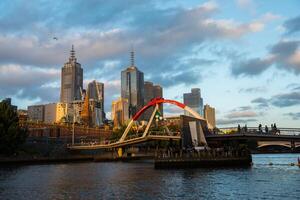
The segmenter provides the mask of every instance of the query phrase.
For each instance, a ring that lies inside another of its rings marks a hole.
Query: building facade
[[[111,117],[113,121],[114,127],[119,127],[122,125],[126,124],[126,123],[129,119],[128,115],[129,107],[128,100],[126,99],[120,98],[117,100],[112,102],[112,108]]]
[[[215,113],[215,108],[211,107],[207,104],[204,107],[204,117],[213,128],[217,127],[216,126]]]
[[[44,105],[31,105],[33,106],[28,106],[27,111],[28,109],[28,119],[29,121],[38,122],[42,122],[44,121],[44,117],[45,107]]]
[[[68,62],[63,65],[61,72],[61,89],[60,102],[67,103],[69,103],[75,100],[80,100],[81,98],[81,91],[83,88],[83,70],[80,63],[77,63],[77,60],[75,56],[75,52],[72,44],[72,48],[70,57]]]
[[[132,117],[143,107],[144,103],[144,76],[143,72],[139,71],[137,67],[135,66],[134,65],[134,54],[135,53],[131,52],[131,66],[121,72],[121,98],[129,100],[128,101],[129,106],[128,111],[128,117],[130,118]]]
[[[144,105],[145,105],[150,102],[153,98],[162,98],[163,96],[163,91],[161,86],[159,85],[154,85],[152,82],[146,81],[144,83]],[[153,107],[146,110],[143,115],[143,119],[148,121],[149,120],[154,109],[154,107]],[[160,104],[159,108],[161,115],[162,117],[163,115],[163,104]]]
[[[99,126],[103,124],[105,119],[104,104],[104,84],[96,81],[94,80],[88,84],[88,90],[87,88],[88,96],[92,106],[91,109],[92,109],[95,116],[94,115],[93,123]]]
[[[192,88],[191,91],[191,93],[184,93],[183,97],[184,101],[184,104],[188,106],[194,110],[194,111],[198,113],[202,116],[203,116],[203,99],[201,97],[201,93],[200,88]],[[189,114],[189,113],[185,111],[185,115],[193,117]]]
[[[63,122],[64,119],[67,115],[68,111],[68,107],[66,103],[50,103],[45,105],[44,104],[45,109],[44,114],[44,122],[47,123],[51,124],[52,123],[59,123]]]

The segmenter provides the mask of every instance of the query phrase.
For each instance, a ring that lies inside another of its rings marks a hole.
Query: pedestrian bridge
[[[178,140],[181,138],[180,133],[171,133],[168,131],[165,133],[155,134],[150,131],[150,127],[154,119],[156,112],[159,111],[159,105],[165,103],[172,104],[189,113],[197,119],[204,121],[209,129],[213,128],[205,119],[196,112],[189,107],[181,103],[174,100],[170,100],[162,98],[156,98],[152,100],[138,112],[134,116],[129,123],[123,134],[119,140],[115,142],[107,144],[73,144],[67,148],[72,150],[97,149],[104,149],[120,147],[137,144],[142,143],[153,140]],[[138,137],[128,139],[127,135],[137,119],[147,110],[152,107],[154,107],[154,109],[147,125],[142,135]],[[203,131],[200,133],[203,140],[204,141],[200,141],[207,146],[207,143]]]
[[[288,141],[258,141],[258,143],[256,144],[258,144],[257,148],[260,148],[274,146],[280,146],[289,148],[293,149],[291,148],[300,148],[300,142],[293,142],[295,143]]]
[[[115,148],[122,147],[130,145],[138,144],[143,143],[150,141],[157,140],[168,140],[166,141],[173,140],[180,140],[181,136],[179,135],[154,135],[148,134],[150,135],[124,140],[126,141],[119,141],[107,144],[90,144],[86,145],[86,144],[81,145],[79,144],[72,146],[68,147],[73,150],[87,150],[102,149]]]

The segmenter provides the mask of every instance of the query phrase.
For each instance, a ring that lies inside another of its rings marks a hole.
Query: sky
[[[212,1],[146,0],[95,0],[51,1],[1,0],[0,8],[0,99],[11,97],[14,104],[21,108],[26,109],[28,105],[40,104],[59,101],[61,67],[68,60],[72,44],[74,44],[77,60],[82,65],[84,72],[84,88],[92,79],[105,83],[105,112],[111,113],[111,102],[120,96],[120,74],[130,63],[129,53],[133,45],[135,53],[135,64],[144,74],[146,80],[162,85],[165,98],[183,101],[183,93],[189,92],[192,87],[200,88],[204,103],[216,108],[217,126],[222,127],[241,125],[255,126],[276,123],[278,127],[300,127],[300,2],[296,0],[216,0]],[[166,115],[176,115],[183,112],[172,105],[164,105]]]

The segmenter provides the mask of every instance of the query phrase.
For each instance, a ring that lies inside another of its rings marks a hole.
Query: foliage
[[[27,137],[27,129],[21,128],[18,123],[19,121],[18,116],[16,110],[14,110],[12,106],[5,102],[0,102],[0,154],[11,154],[17,151],[20,146],[24,143]]]

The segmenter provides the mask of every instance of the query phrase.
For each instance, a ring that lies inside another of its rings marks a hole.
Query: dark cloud
[[[291,113],[287,113],[284,115],[289,116],[294,120],[299,120],[300,118],[300,112],[295,112],[297,113],[293,112],[289,112]]]
[[[233,61],[231,71],[234,76],[238,76],[243,75],[248,76],[252,76],[260,74],[273,65],[277,66],[279,68],[286,70],[291,71],[297,74],[300,74],[300,55],[299,44],[300,44],[298,40],[293,40],[289,41],[280,41],[272,46],[269,50],[269,54],[264,57],[260,58],[255,58],[243,60],[241,59],[238,61]]]
[[[290,33],[295,33],[300,31],[300,16],[297,16],[297,17],[290,19],[284,22],[283,26],[286,28],[287,32],[287,33],[292,34]]]
[[[58,101],[59,93],[59,88],[58,83],[60,75],[60,71],[52,68],[46,69],[26,66],[12,65],[7,65],[3,66],[0,66],[0,97],[14,96],[18,98],[22,98],[30,100],[37,100],[40,102],[54,102]]]
[[[299,41],[282,41],[272,46],[270,50],[270,53],[274,55],[279,59],[281,58],[285,58],[293,54],[294,54],[297,49],[299,45]]]
[[[269,105],[273,105],[273,106],[282,108],[283,107],[288,107],[296,105],[300,105],[300,91],[298,90],[296,91],[292,90],[292,92],[279,94],[275,95],[270,98],[261,98],[263,97],[257,98],[252,100],[251,103],[257,104],[259,108],[265,108],[269,106]]]
[[[254,99],[250,102],[256,104],[258,104],[256,105],[260,108],[265,108],[269,106],[268,101],[269,100],[261,97],[258,98]]]
[[[276,95],[271,98],[270,101],[272,104],[273,105],[277,107],[287,107],[295,105],[299,105],[300,103],[300,92],[290,92],[292,93],[288,93]]]
[[[261,73],[267,69],[272,63],[271,60],[266,59],[254,58],[252,59],[247,60],[236,62],[238,63],[233,63],[232,72],[232,73],[234,76],[245,75],[252,76],[257,75]]]

